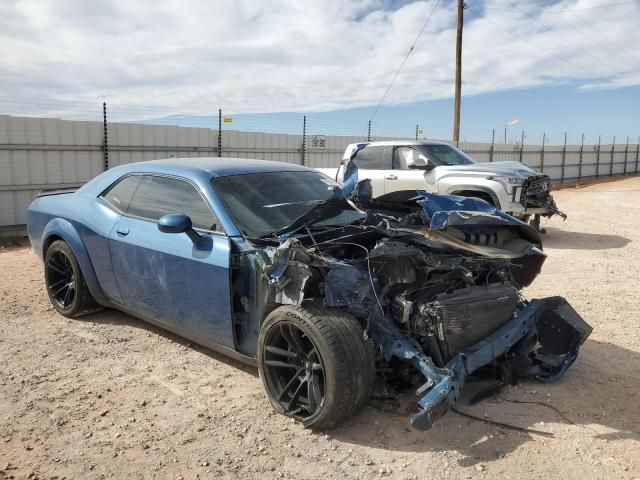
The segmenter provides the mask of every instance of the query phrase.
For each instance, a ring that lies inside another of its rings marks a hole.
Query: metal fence
[[[264,159],[303,164],[313,167],[336,167],[346,147],[349,143],[412,137],[400,135],[373,136],[368,128],[359,135],[331,135],[318,123],[303,115],[295,121],[302,120],[300,133],[267,133],[256,131],[242,131],[243,124],[227,125],[222,112],[218,112],[217,129],[196,127],[118,122],[64,120],[49,118],[0,116],[0,230],[12,230],[26,224],[26,210],[33,197],[42,189],[73,187],[81,185],[106,169],[129,162],[171,157],[190,157],[215,156]],[[548,175],[556,182],[576,181],[638,173],[640,144],[629,144],[628,139],[624,144],[570,145],[564,144],[560,146],[462,142],[458,145],[478,162],[518,161]],[[420,129],[416,126],[416,138]]]

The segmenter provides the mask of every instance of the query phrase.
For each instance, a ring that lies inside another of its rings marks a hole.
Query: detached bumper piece
[[[427,382],[417,391],[419,395],[427,391],[418,401],[419,411],[411,419],[412,427],[422,430],[428,430],[455,403],[467,377],[481,367],[493,363],[512,380],[521,379],[532,379],[545,382],[551,382],[561,378],[577,357],[580,345],[588,338],[592,329],[562,297],[551,297],[532,301],[525,307],[514,314],[514,318],[487,337],[456,355],[447,362],[445,368],[438,368],[425,358],[413,358],[415,366],[427,377]]]
[[[546,209],[548,213],[542,215],[546,216],[551,216],[556,214],[564,219],[568,218],[566,214],[559,210],[550,192],[551,182],[549,175],[539,175],[530,177],[524,182],[521,193],[520,202],[526,209],[541,208]]]

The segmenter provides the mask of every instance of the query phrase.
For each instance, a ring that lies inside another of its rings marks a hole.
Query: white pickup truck
[[[533,224],[539,229],[540,216],[565,215],[558,210],[550,193],[551,182],[549,176],[541,174],[518,162],[512,161],[477,163],[462,151],[446,143],[431,141],[386,141],[382,142],[368,142],[348,145],[338,168],[323,168],[317,169],[341,183],[343,166],[352,155],[358,170],[358,180],[370,179],[374,197],[396,197],[400,200],[411,197],[417,189],[433,193],[452,194],[483,199],[499,209],[526,221],[534,214]]]

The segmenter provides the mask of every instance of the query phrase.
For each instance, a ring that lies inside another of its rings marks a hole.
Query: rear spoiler
[[[79,187],[69,187],[58,189],[48,189],[42,190],[38,192],[37,197],[39,197],[57,195],[73,193],[79,189],[81,187],[77,186]]]

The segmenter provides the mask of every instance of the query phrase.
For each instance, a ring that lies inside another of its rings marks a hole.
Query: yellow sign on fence
[[[224,123],[232,123],[232,117],[227,117],[227,116],[223,118]]]

